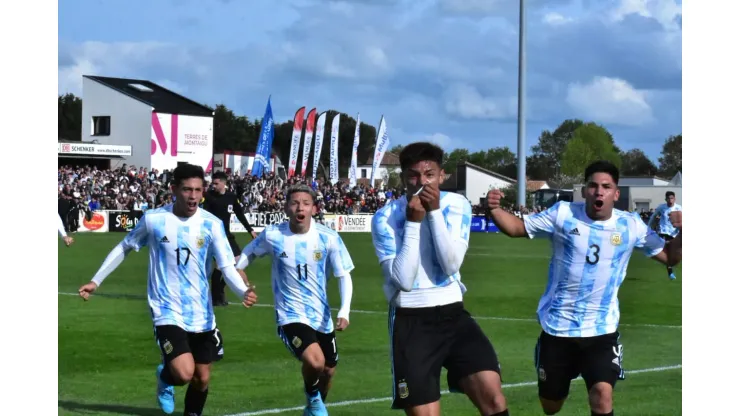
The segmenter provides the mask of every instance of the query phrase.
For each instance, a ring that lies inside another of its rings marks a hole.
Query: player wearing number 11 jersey
[[[312,218],[316,211],[316,193],[306,185],[297,185],[287,192],[285,211],[290,221],[277,225],[270,225],[244,249],[237,264],[237,269],[243,269],[258,257],[272,256],[272,283],[279,336],[292,354],[301,362],[307,400],[307,404],[304,415],[316,416],[328,414],[324,404],[338,360],[338,354],[330,306],[327,295],[328,274],[330,269],[339,282],[341,306],[337,316],[337,330],[342,331],[349,325],[349,316],[352,288],[350,273],[354,268],[350,255],[337,232],[315,222]]]
[[[494,221],[503,233],[512,237],[546,237],[551,241],[553,253],[550,265],[547,286],[537,309],[538,319],[542,329],[535,350],[535,365],[538,375],[539,395],[544,412],[549,415],[557,414],[568,395],[571,381],[581,374],[587,386],[592,416],[613,416],[612,397],[613,387],[618,379],[623,378],[622,363],[622,346],[619,341],[618,325],[620,313],[617,297],[618,289],[624,280],[632,250],[637,248],[650,257],[664,264],[673,265],[680,261],[681,233],[668,248],[664,248],[664,240],[646,226],[638,215],[614,209],[614,204],[619,198],[619,171],[612,163],[600,161],[589,165],[585,172],[584,202],[559,202],[541,213],[524,217],[523,221],[499,208],[502,195],[497,189],[489,192],[488,201]]]

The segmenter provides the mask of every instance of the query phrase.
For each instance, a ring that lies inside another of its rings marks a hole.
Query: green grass
[[[64,293],[75,293],[79,286],[88,281],[123,234],[94,234],[77,234],[73,248],[59,247],[59,413],[73,415],[160,415],[155,400],[155,368],[159,360],[146,301],[147,252],[132,253],[89,302]],[[549,248],[546,241],[513,240],[494,234],[473,234],[461,274],[469,290],[465,297],[466,306],[492,340],[502,364],[504,384],[534,382],[533,347],[540,330],[532,318],[546,281]],[[224,337],[225,359],[214,365],[206,415],[228,415],[301,406],[304,401],[299,365],[276,335],[273,309],[267,305],[247,310],[235,304],[216,310],[217,321]],[[386,399],[391,393],[388,339],[382,281],[369,234],[342,234],[355,263],[353,310],[349,329],[338,335],[340,362],[328,403],[366,399],[379,399],[369,403],[329,407],[330,415],[399,415]],[[635,252],[620,296],[624,365],[627,371],[681,365],[681,278],[679,266],[676,281],[669,281],[664,267]],[[616,386],[614,412],[620,415],[681,415],[681,368],[631,374]],[[512,415],[540,415],[536,385],[507,386],[505,391]],[[250,280],[256,283],[261,304],[271,304],[270,259],[262,259],[247,270]],[[561,415],[590,415],[584,383],[574,380],[569,399]],[[455,394],[442,396],[443,415],[477,415],[465,396]],[[335,308],[340,303],[336,283],[330,285],[330,300]],[[177,414],[182,414],[183,387],[176,389]],[[240,235],[239,244],[247,244],[248,236]],[[279,414],[300,415],[301,411],[291,410]],[[491,317],[520,318],[525,320],[498,320]]]

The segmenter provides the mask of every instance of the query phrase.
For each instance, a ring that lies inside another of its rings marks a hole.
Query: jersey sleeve
[[[139,250],[147,245],[149,236],[148,227],[148,215],[145,213],[138,222],[134,229],[127,234],[122,243],[125,249],[129,249],[138,252]]]
[[[256,258],[262,257],[271,253],[272,249],[270,244],[267,238],[267,231],[266,229],[258,235],[256,239],[252,240],[243,250],[242,254],[249,258],[250,261]]]
[[[397,242],[396,231],[390,223],[392,212],[389,208],[377,212],[373,217],[371,224],[371,233],[376,255],[380,263],[395,258],[397,251]]]
[[[334,276],[339,277],[348,275],[354,269],[354,265],[350,255],[341,237],[337,233],[332,245],[330,254],[329,254]]]
[[[469,241],[470,229],[472,218],[472,206],[468,200],[461,198],[459,203],[451,204],[444,208],[443,214],[448,231],[452,239],[460,241],[468,245]]]
[[[653,257],[659,254],[664,249],[665,241],[652,229],[647,226],[639,217],[635,217],[635,221],[632,222],[635,224],[637,240],[636,238],[635,248],[637,248],[644,252],[646,256]]]
[[[215,257],[217,266],[219,269],[236,263],[235,259],[225,232],[224,226],[221,221],[214,221],[214,224],[212,228],[212,237],[211,250],[213,257]]]
[[[530,239],[537,236],[550,235],[555,232],[555,226],[559,210],[562,205],[562,202],[558,202],[546,210],[536,214],[527,215],[523,217],[525,229]]]

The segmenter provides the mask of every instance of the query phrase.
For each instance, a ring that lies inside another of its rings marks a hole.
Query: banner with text
[[[109,230],[108,214],[104,211],[97,211],[93,212],[91,220],[87,220],[84,212],[80,210],[79,219],[79,227],[77,232],[108,232]]]
[[[245,213],[245,216],[250,224],[256,232],[261,232],[267,225],[273,225],[288,221],[287,215],[283,212],[260,212],[258,213]],[[230,220],[230,231],[235,233],[240,232],[246,232],[246,230],[233,213]]]
[[[108,211],[108,227],[110,232],[130,232],[138,224],[139,220],[143,217],[144,213],[143,211]]]
[[[371,227],[372,215],[331,215],[325,215],[324,220],[324,225],[338,232],[371,232]]]

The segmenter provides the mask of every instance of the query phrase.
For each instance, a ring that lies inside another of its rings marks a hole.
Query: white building
[[[680,171],[673,179],[668,180],[657,177],[621,177],[619,181],[620,198],[615,207],[622,210],[638,212],[647,212],[655,209],[659,205],[665,202],[665,193],[669,191],[674,192],[677,204],[682,204],[682,177]],[[574,201],[584,201],[583,190],[584,184],[576,184],[574,187]]]
[[[387,184],[389,175],[392,171],[400,174],[401,170],[399,156],[393,153],[386,151],[382,159],[375,176],[376,183],[375,186],[381,188]],[[357,184],[368,184],[372,173],[374,153],[371,153],[366,163],[361,165],[357,165],[356,172]],[[383,184],[378,184],[379,180]]]
[[[468,162],[464,162],[457,165],[455,173],[448,176],[440,188],[441,190],[459,193],[463,195],[474,205],[480,204],[483,198],[485,198],[490,189],[503,189],[515,184],[516,180],[478,166]]]
[[[207,107],[149,81],[85,75],[83,79],[82,141],[105,145],[130,146],[130,155],[125,155],[119,163],[160,170],[174,169],[179,162],[188,162],[202,167],[209,172],[213,162],[213,109]]]

